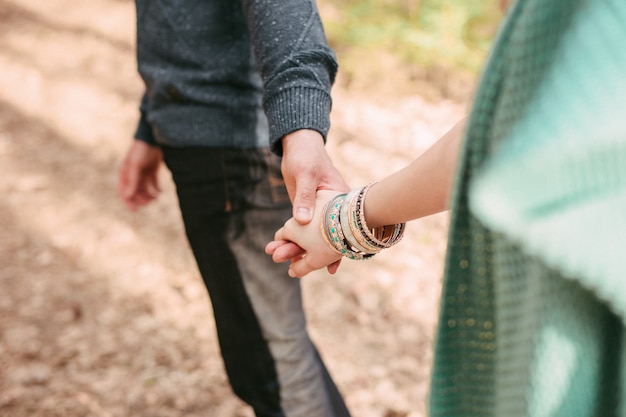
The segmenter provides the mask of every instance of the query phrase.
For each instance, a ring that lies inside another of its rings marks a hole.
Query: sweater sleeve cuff
[[[134,136],[135,139],[145,142],[150,145],[155,146],[159,146],[155,139],[151,126],[147,120],[144,112],[141,112],[141,116],[136,130]]]
[[[284,90],[265,101],[264,106],[269,121],[270,144],[271,150],[279,156],[282,156],[282,138],[286,135],[297,130],[306,129],[314,130],[320,133],[325,141],[330,127],[330,113],[332,102],[330,95],[325,91],[319,89],[307,87],[298,87]]]

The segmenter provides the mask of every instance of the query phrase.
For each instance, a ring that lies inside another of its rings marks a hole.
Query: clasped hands
[[[329,273],[334,274],[339,266],[342,256],[332,249],[322,236],[321,223],[324,210],[330,200],[343,191],[319,190],[316,194],[314,211],[311,222],[303,225],[297,222],[293,217],[286,221],[283,227],[276,232],[273,240],[266,245],[265,252],[272,257],[274,262],[279,263],[290,262],[288,275],[292,277],[302,277],[313,271],[326,267]]]

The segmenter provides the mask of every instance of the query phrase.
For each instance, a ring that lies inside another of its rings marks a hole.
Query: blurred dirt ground
[[[253,416],[248,407],[231,394],[218,350],[210,304],[184,237],[173,186],[167,172],[162,172],[163,193],[155,204],[136,213],[128,212],[117,199],[115,189],[118,164],[133,135],[142,88],[134,66],[134,3],[128,0],[0,0],[0,281],[0,416],[14,417]],[[302,280],[311,333],[355,417],[424,417],[447,225],[445,213],[411,223],[405,241],[368,262],[344,262],[336,277],[317,272]],[[433,103],[418,97],[363,91],[347,91],[340,82],[334,90],[333,123],[328,148],[338,167],[352,186],[361,185],[403,167],[448,129],[464,110],[464,103],[442,100]],[[391,87],[402,89],[401,74],[387,81]]]

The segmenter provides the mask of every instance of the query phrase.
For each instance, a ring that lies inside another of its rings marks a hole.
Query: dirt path
[[[165,171],[162,177],[164,190],[157,203],[135,214],[124,209],[115,196],[116,168],[133,132],[141,86],[135,71],[133,36],[134,10],[132,1],[0,0],[0,194],[0,386],[0,416],[22,417],[251,416],[251,411],[234,396],[227,384],[214,333],[211,308],[183,234],[171,180]],[[445,214],[411,224],[405,243],[364,264],[345,262],[337,277],[317,273],[303,280],[310,330],[356,417],[423,416],[446,228]],[[382,103],[366,95],[343,91],[339,85],[336,91],[329,150],[349,182],[357,186],[398,169],[425,148],[459,116],[463,106],[449,102],[430,104],[416,97]]]

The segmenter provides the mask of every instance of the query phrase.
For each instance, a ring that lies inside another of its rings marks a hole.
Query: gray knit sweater
[[[336,57],[327,43],[317,8],[314,0],[137,0],[137,51],[138,69],[147,87],[141,105],[141,117],[135,137],[148,143],[172,146],[201,146],[250,148],[270,145],[275,152],[281,154],[280,139],[286,134],[304,128],[319,131],[325,139],[330,125],[329,118],[331,104],[330,91],[337,69]]]

